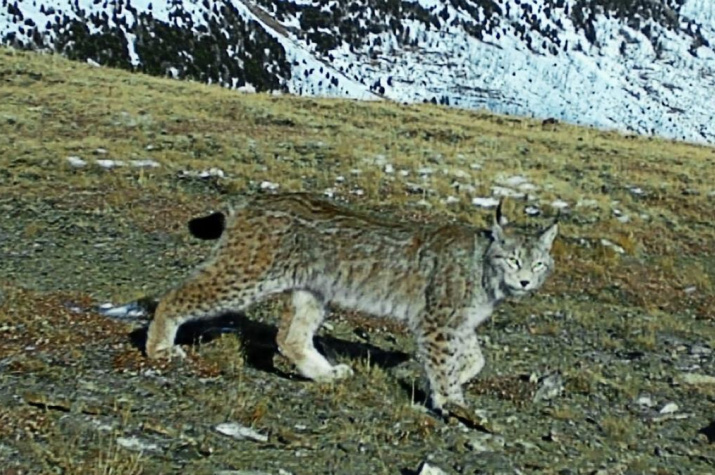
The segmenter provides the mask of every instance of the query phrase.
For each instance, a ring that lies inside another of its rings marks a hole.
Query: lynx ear
[[[539,237],[539,244],[541,248],[545,251],[550,251],[554,241],[558,233],[558,222],[555,222],[545,230]]]
[[[493,239],[498,242],[503,243],[505,240],[504,232],[501,226],[506,223],[506,221],[502,213],[502,209],[503,199],[500,199],[495,212],[494,220],[491,231]]]
[[[190,232],[194,237],[205,240],[215,240],[220,238],[225,228],[226,215],[222,212],[216,212],[209,215],[191,219],[188,223],[188,227]]]

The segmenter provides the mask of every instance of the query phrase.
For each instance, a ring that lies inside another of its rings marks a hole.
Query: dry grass
[[[543,213],[538,219],[525,216],[520,199],[506,200],[506,215],[519,227],[543,226],[557,214],[549,203],[560,198],[571,205],[561,216],[561,236],[554,249],[558,269],[536,301],[516,312],[538,315],[563,308],[573,314],[573,321],[531,321],[526,330],[534,340],[551,341],[587,332],[605,353],[629,349],[659,351],[663,335],[693,335],[715,346],[713,272],[715,153],[713,148],[560,124],[545,129],[539,121],[432,106],[241,94],[211,86],[154,78],[70,62],[56,56],[32,54],[0,48],[0,211],[7,216],[7,227],[0,227],[0,246],[9,274],[0,288],[0,361],[8,361],[6,377],[29,374],[44,382],[74,377],[71,371],[57,375],[57,364],[107,368],[114,379],[145,373],[227,381],[230,389],[199,386],[187,388],[146,384],[144,398],[174,393],[186,418],[212,423],[236,419],[248,425],[280,420],[277,404],[255,381],[246,380],[246,348],[232,335],[190,351],[187,365],[149,363],[126,339],[127,327],[90,312],[74,312],[73,304],[88,308],[99,298],[132,299],[185,275],[209,250],[190,241],[185,230],[186,219],[214,209],[237,194],[261,192],[262,181],[278,183],[281,191],[331,191],[338,199],[420,220],[460,219],[482,226],[491,222],[491,213],[472,206],[471,198],[485,195],[514,175],[522,175],[539,188],[532,192]],[[395,462],[383,448],[441,438],[436,422],[409,407],[409,395],[402,398],[393,377],[370,360],[343,361],[358,366],[355,381],[345,385],[300,385],[303,412],[339,413],[361,406],[378,408],[382,424],[360,419],[330,427],[331,446],[357,444],[376,460],[373,470],[388,472]],[[142,473],[142,460],[112,445],[94,444],[95,452],[84,452],[70,441],[47,449],[46,439],[58,430],[59,415],[11,400],[12,410],[0,409],[0,436],[10,439],[27,436],[39,439],[37,458],[59,466],[62,473]],[[633,398],[644,383],[639,379],[605,377],[597,368],[568,371],[566,393],[586,399],[596,392],[611,391],[621,398]],[[517,377],[490,374],[470,386],[470,396],[505,402],[514,410],[528,406],[534,388]],[[222,443],[208,437],[189,444],[198,460],[192,467],[231,467],[244,452],[211,452]],[[59,292],[92,271],[94,240],[116,254],[111,274],[90,274],[91,287]],[[630,419],[606,415],[600,419],[601,434],[624,444],[636,439]],[[103,407],[100,411],[136,426],[147,417],[136,398],[130,406]],[[353,324],[370,330],[400,333],[400,325],[343,313]],[[94,160],[156,160],[162,167],[101,169]],[[204,180],[178,178],[180,171],[222,168],[227,177]],[[62,261],[56,256],[73,251],[72,245],[53,254],[53,239],[83,247],[82,259]],[[551,413],[556,422],[578,419],[579,412],[563,404]],[[136,236],[149,250],[121,247],[123,236]],[[69,166],[68,156],[77,156],[89,162],[83,169]],[[420,455],[405,449],[402,456],[414,463]],[[83,359],[88,351],[105,358],[98,362]],[[206,453],[222,463],[201,465]],[[602,243],[603,238],[621,247],[623,254]],[[314,444],[320,433],[300,436]]]

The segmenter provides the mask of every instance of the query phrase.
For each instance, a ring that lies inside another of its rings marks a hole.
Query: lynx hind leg
[[[183,356],[184,352],[174,344],[179,327],[186,322],[214,317],[224,311],[241,311],[270,292],[259,292],[257,285],[234,286],[234,280],[230,274],[212,266],[202,270],[185,282],[162,297],[157,308],[153,319],[148,329],[146,345],[146,354],[151,359],[164,357]]]
[[[459,380],[462,385],[473,379],[476,375],[480,373],[486,363],[478,341],[476,333],[473,329],[468,329],[466,335],[462,340],[460,355],[460,367]]]
[[[293,313],[285,312],[277,336],[277,342],[281,353],[293,363],[301,375],[309,379],[320,381],[327,381],[341,379],[351,376],[353,372],[349,366],[342,364],[333,366],[314,347],[313,338],[325,316],[325,305],[313,294],[306,291],[294,291],[292,295]]]
[[[451,329],[445,328],[431,328],[424,331],[417,339],[418,355],[424,366],[425,372],[430,385],[430,396],[433,409],[442,413],[445,405],[450,404],[465,406],[460,375],[462,368],[460,363],[457,339]]]

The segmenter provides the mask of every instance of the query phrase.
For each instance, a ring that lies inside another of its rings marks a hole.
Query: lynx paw
[[[315,381],[322,382],[326,382],[339,380],[344,379],[351,377],[354,373],[351,367],[347,365],[343,364],[339,364],[331,367],[330,371],[315,378]]]
[[[184,350],[178,346],[173,344],[169,346],[157,346],[159,345],[153,347],[147,346],[146,353],[149,359],[165,359],[169,360],[174,359],[183,359],[187,356]]]

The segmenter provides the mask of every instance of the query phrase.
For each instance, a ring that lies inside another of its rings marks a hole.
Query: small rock
[[[599,203],[595,200],[591,199],[582,199],[584,200],[579,200],[576,204],[577,208],[581,207],[592,208],[597,208]]]
[[[662,414],[672,414],[678,411],[679,410],[679,406],[675,403],[674,402],[670,402],[666,404],[660,409],[659,413]]]
[[[555,372],[539,379],[540,386],[537,390],[533,398],[533,402],[537,402],[552,399],[560,395],[564,389],[563,380],[560,372]]]
[[[434,170],[430,167],[422,167],[417,170],[417,172],[419,175],[426,176],[432,175],[434,172]]]
[[[144,159],[146,160],[131,160],[130,163],[133,166],[139,168],[156,168],[160,167],[160,164],[154,160],[148,159]]]
[[[226,173],[222,170],[217,168],[211,168],[206,170],[200,171],[195,171],[185,170],[180,172],[179,175],[182,178],[198,178],[203,179],[215,177],[216,178],[224,178]]]
[[[141,452],[150,451],[159,451],[159,446],[153,443],[143,441],[137,437],[132,436],[132,437],[117,437],[117,443],[119,446],[129,450]]]
[[[239,440],[250,440],[258,442],[267,442],[268,438],[267,436],[258,432],[251,428],[235,423],[222,423],[215,427],[217,432]]]
[[[214,473],[214,475],[271,475],[270,472],[259,471],[255,470],[220,470]],[[283,472],[286,473],[288,472]]]
[[[335,179],[336,182],[341,183],[345,181],[345,177],[341,175],[339,177],[338,175]]]
[[[389,174],[393,174],[395,171],[394,166],[388,163],[384,166],[384,173]]]
[[[492,186],[492,194],[496,196],[508,197],[521,198],[525,195],[521,192],[508,187],[500,186]]]
[[[562,200],[558,199],[551,203],[551,207],[558,209],[564,209],[568,207],[569,207],[568,203]]]
[[[264,181],[259,184],[261,190],[266,190],[273,191],[277,190],[280,186],[279,184],[272,182],[268,181]]]
[[[537,216],[541,214],[541,211],[538,207],[534,206],[527,206],[524,211],[527,215],[532,216]]]
[[[490,208],[495,207],[499,204],[499,200],[495,198],[491,197],[472,197],[472,205],[485,208]]]
[[[708,375],[695,373],[686,373],[681,376],[682,381],[686,384],[693,385],[715,385],[715,376]],[[660,411],[663,413],[663,410]],[[677,405],[676,408],[677,411]]]
[[[98,159],[97,161],[96,159],[96,164],[101,167],[106,169],[110,169],[124,166],[124,162],[122,161],[116,160],[102,159]]]
[[[447,475],[447,473],[443,470],[424,461],[420,466],[417,471],[417,475]]]
[[[448,205],[451,204],[459,203],[460,202],[459,198],[449,195],[445,200],[444,198],[443,202]]]
[[[87,165],[86,161],[77,156],[68,156],[67,159],[71,166],[79,168],[83,167]]]
[[[621,254],[625,254],[626,252],[624,248],[618,245],[607,239],[603,238],[600,241],[601,245],[602,245],[611,249],[615,251],[616,253]]]
[[[96,150],[95,148],[94,154],[99,155],[105,155],[109,152],[104,148],[97,148]]]
[[[115,306],[110,303],[105,303],[98,306],[99,313],[107,317],[125,320],[133,320],[147,316],[147,310],[141,306],[138,302],[133,302],[119,306]]]
[[[636,403],[642,406],[649,408],[654,407],[656,403],[655,402],[651,397],[646,395],[642,395],[636,399]]]

